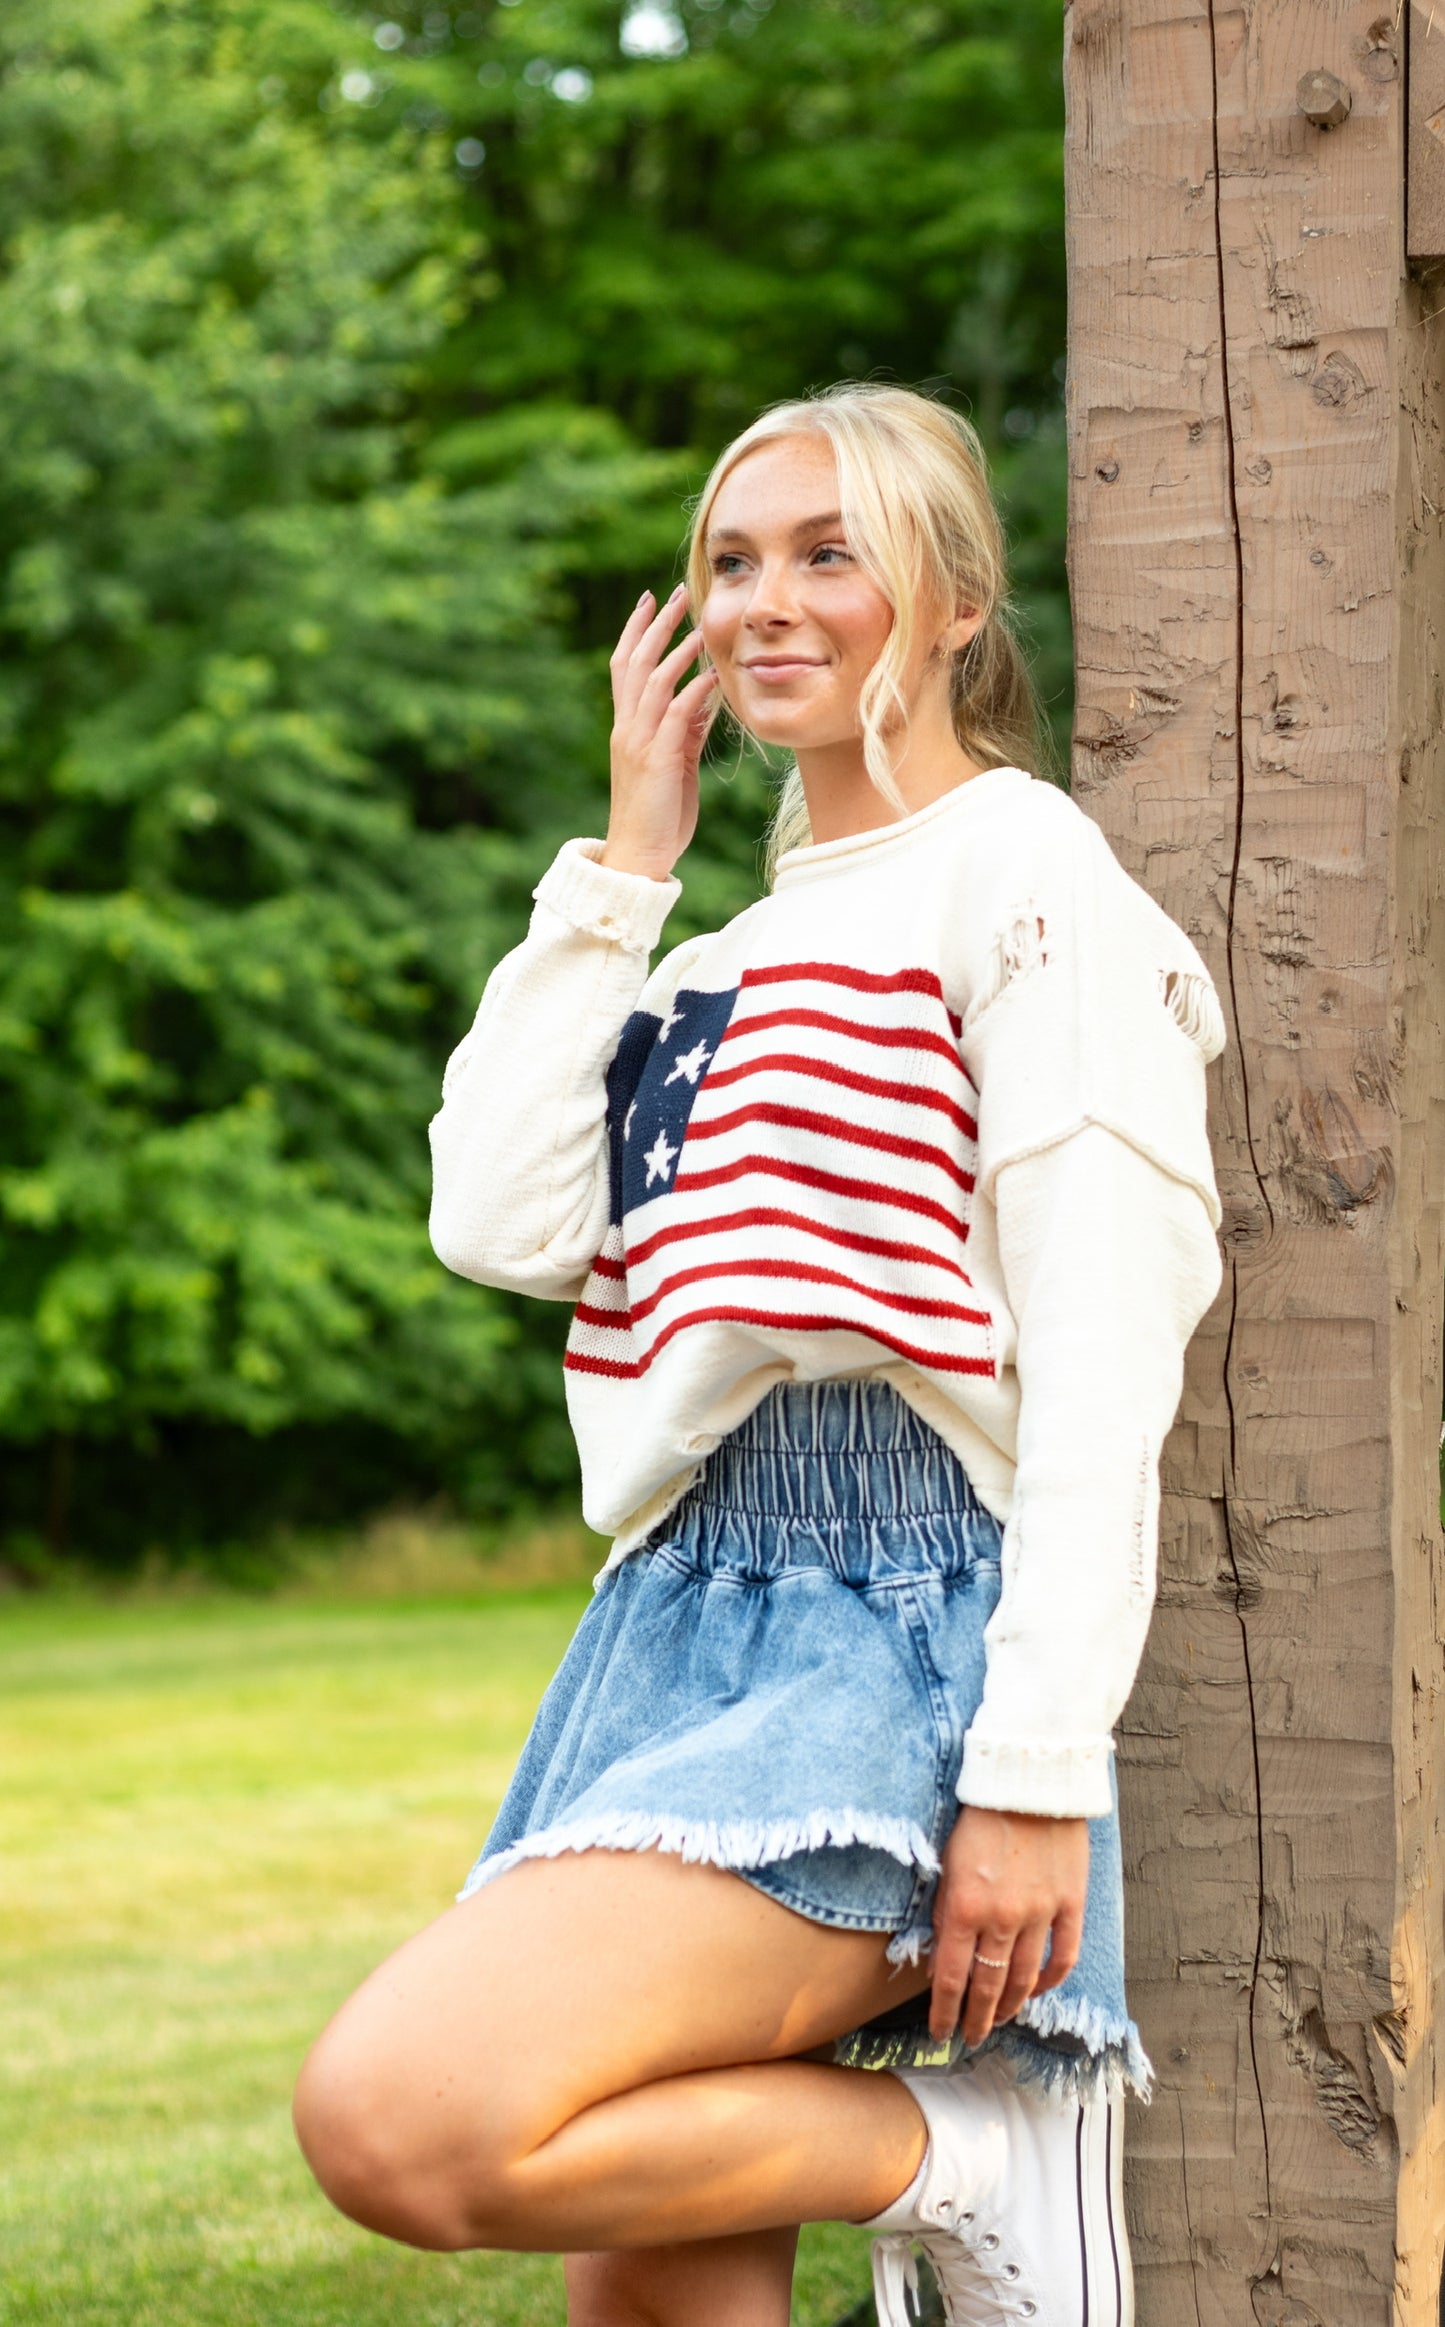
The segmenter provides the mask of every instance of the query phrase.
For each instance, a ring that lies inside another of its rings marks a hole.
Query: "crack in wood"
[[[1187,2147],[1181,2095],[1176,2089],[1175,2097],[1179,2119],[1181,2172],[1188,2253],[1196,2327],[1202,2327],[1202,2315],[1200,2309],[1197,2266],[1194,2248],[1194,2232],[1188,2180]]]
[[[1235,1615],[1239,1630],[1247,1699],[1253,1776],[1256,1871],[1256,1935],[1248,1989],[1248,2029],[1251,2066],[1260,2124],[1263,2153],[1266,2215],[1273,2220],[1273,2201],[1269,2129],[1259,2065],[1256,2022],[1264,1939],[1265,1897],[1264,1834],[1258,1724],[1244,1589],[1236,1549],[1232,1490],[1236,1476],[1237,1427],[1231,1382],[1232,1355],[1238,1307],[1238,1264],[1232,1256],[1230,1266],[1231,1302],[1224,1357],[1223,1380],[1228,1426],[1229,1472],[1221,1499],[1226,1548],[1235,1586]]]
[[[1215,0],[1207,0],[1210,38],[1212,198],[1223,429],[1234,582],[1234,745],[1236,791],[1235,820],[1226,917],[1226,966],[1240,1075],[1246,1141],[1255,1182],[1273,1230],[1274,1212],[1256,1151],[1251,1112],[1251,1096],[1238,993],[1235,956],[1237,900],[1243,837],[1245,794],[1244,713],[1244,568],[1242,530],[1239,502],[1224,263],[1219,125],[1219,58]]]
[[[1236,965],[1237,904],[1244,829],[1246,778],[1244,739],[1244,561],[1233,409],[1223,232],[1219,89],[1220,63],[1216,0],[1208,0],[1212,209],[1223,431],[1234,584],[1234,726],[1235,820],[1227,902],[1225,956],[1243,1108],[1245,1139],[1254,1179],[1273,1234],[1276,1219],[1255,1146],[1247,1049],[1244,1045]],[[1223,1382],[1228,1424],[1228,1469],[1222,1500],[1225,1542],[1236,1587],[1235,1617],[1239,1628],[1247,1697],[1254,1789],[1256,1880],[1256,1935],[1248,1998],[1249,2049],[1263,2152],[1266,2216],[1273,2221],[1273,2193],[1269,2130],[1259,2063],[1256,2020],[1264,1935],[1265,1899],[1264,1835],[1258,1726],[1248,1624],[1236,1551],[1233,1502],[1237,1481],[1237,1426],[1231,1376],[1238,1303],[1238,1256],[1230,1255],[1230,1313],[1223,1360]]]

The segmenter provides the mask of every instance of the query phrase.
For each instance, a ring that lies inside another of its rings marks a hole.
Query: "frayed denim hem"
[[[899,1863],[935,1876],[940,1870],[939,1857],[923,1827],[906,1820],[848,1809],[814,1812],[799,1820],[715,1822],[637,1811],[563,1823],[529,1835],[474,1866],[457,1898],[463,1901],[523,1861],[597,1849],[624,1851],[656,1850],[679,1857],[685,1863],[706,1864],[741,1873],[824,1847],[863,1846],[879,1850]],[[902,1936],[915,1952],[894,1957],[895,1940],[889,1950],[889,1961],[918,1961],[918,1942],[911,1933]]]
[[[833,2056],[838,2065],[871,2069],[902,2068],[948,2073],[964,2060],[999,2051],[1017,2082],[1065,2103],[1131,2094],[1146,2103],[1152,2095],[1153,2070],[1133,2021],[1116,2019],[1082,1998],[1064,1999],[1053,1991],[1026,2003],[1014,2020],[994,2030],[982,2046],[970,2051],[958,2034],[946,2045],[931,2045],[925,2029],[858,2029],[838,2042]]]
[[[917,1967],[925,1954],[931,1951],[934,1941],[932,1922],[908,1926],[894,1936],[887,1950],[887,1962],[894,1967],[904,1966]]]

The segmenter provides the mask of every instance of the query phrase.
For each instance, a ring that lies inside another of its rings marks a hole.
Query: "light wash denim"
[[[915,1962],[928,1946],[941,1851],[956,1816],[963,1738],[983,1694],[985,1626],[999,1599],[1001,1532],[947,1446],[886,1383],[845,1380],[776,1387],[710,1458],[701,1479],[643,1548],[604,1577],[542,1705],[489,1839],[461,1894],[463,1898],[523,1859],[589,1848],[660,1849],[733,1870],[787,1907],[824,1925],[890,1934],[889,1958]],[[1121,1856],[1117,1809],[1090,1824],[1090,1872],[1081,1951],[1070,1976],[993,2036],[1020,2076],[1066,2093],[1148,2086],[1151,2071],[1125,2003]],[[960,2054],[929,2039],[923,1997],[842,2038],[837,2058],[856,2065],[948,2067]]]

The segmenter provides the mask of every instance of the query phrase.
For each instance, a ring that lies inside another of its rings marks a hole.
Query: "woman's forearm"
[[[598,865],[598,842],[572,842],[540,882],[529,935],[489,980],[475,1023],[448,1066],[442,1108],[430,1127],[435,1181],[430,1234],[445,1265],[474,1280],[547,1297],[575,1298],[605,1233],[608,1215],[606,1076],[621,1030],[647,979],[649,956],[679,887]]]
[[[1091,1125],[1052,1149],[1004,1167],[996,1186],[1001,1258],[1017,1323],[1021,1400],[1014,1508],[1004,1535],[1004,1592],[987,1632],[988,1668],[983,1702],[967,1743],[960,1793],[966,1801],[1056,1816],[1107,1814],[1111,1733],[1138,1667],[1152,1606],[1157,1548],[1159,1452],[1178,1406],[1186,1344],[1218,1284],[1219,1260],[1213,1230],[1198,1194],[1113,1133]]]

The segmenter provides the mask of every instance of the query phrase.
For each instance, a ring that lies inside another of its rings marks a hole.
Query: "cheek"
[[[870,592],[838,610],[835,635],[852,671],[860,678],[876,663],[884,648],[892,626],[891,611],[874,593]]]
[[[704,600],[698,623],[706,649],[714,662],[721,663],[730,657],[738,626],[738,611],[725,594],[713,589]]]

